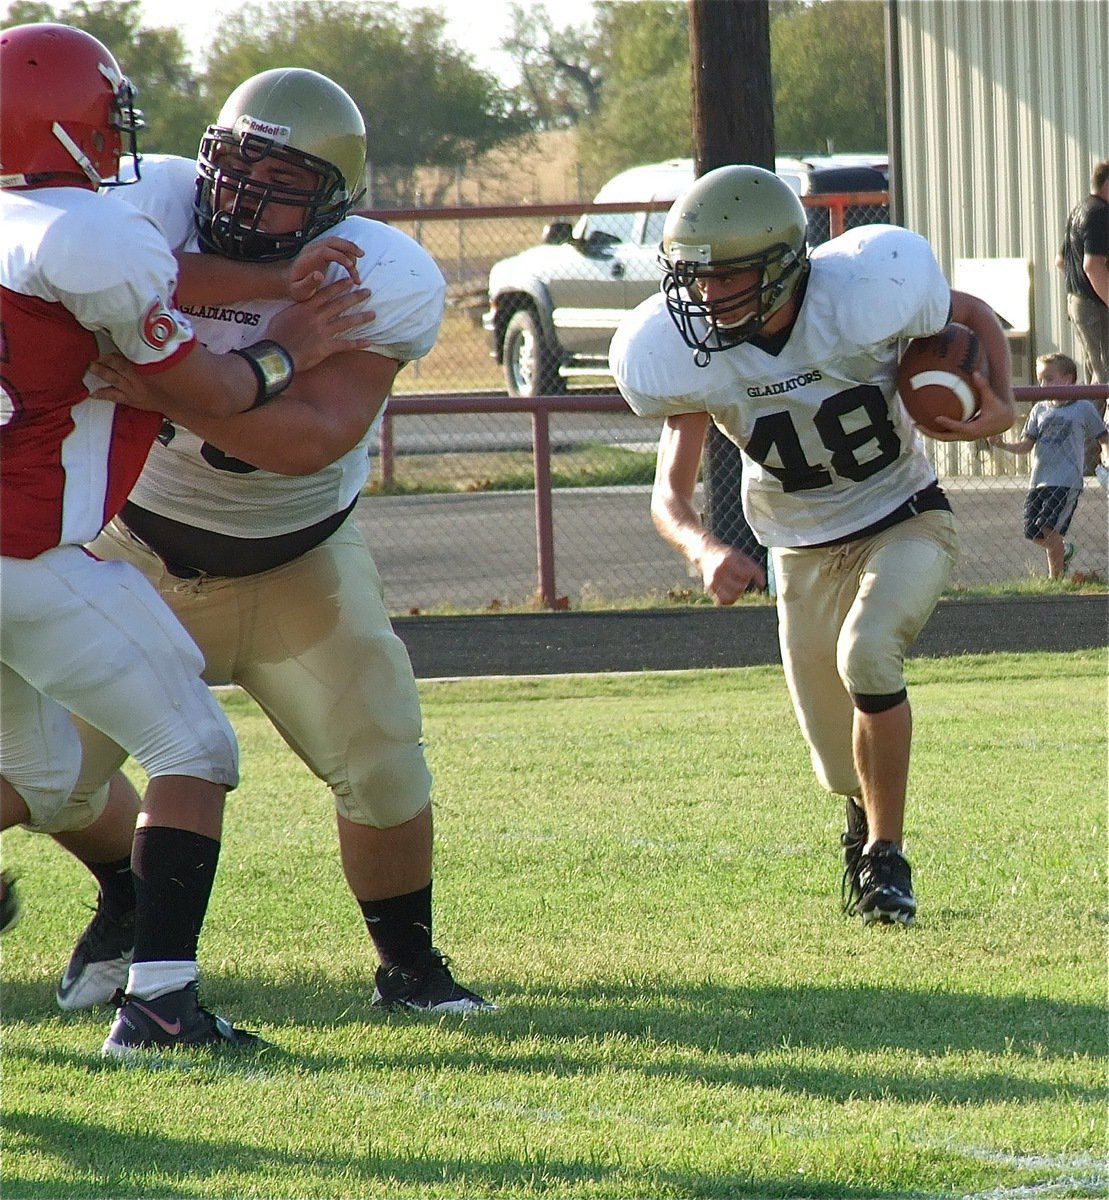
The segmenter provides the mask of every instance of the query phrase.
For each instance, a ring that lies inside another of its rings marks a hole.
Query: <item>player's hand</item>
[[[705,591],[717,606],[731,606],[752,586],[765,587],[765,574],[759,564],[735,548],[714,540],[707,543],[705,550],[700,557],[699,564]]]
[[[104,382],[104,386],[90,392],[93,398],[106,400],[145,411],[164,412],[167,404],[167,396],[152,383],[150,377],[139,374],[130,360],[118,353],[110,353],[99,358],[90,365],[89,372]]]
[[[360,283],[358,259],[364,255],[364,250],[354,242],[337,236],[328,236],[314,240],[304,247],[287,265],[286,289],[289,298],[296,302],[310,300],[323,286],[329,264],[335,263],[345,270],[352,284]]]
[[[350,280],[344,278],[322,287],[308,300],[287,307],[272,319],[267,329],[266,336],[280,343],[290,354],[298,371],[306,371],[336,353],[370,348],[372,342],[369,337],[346,337],[348,332],[370,324],[376,315],[366,307],[370,294],[368,289],[355,287]]]
[[[1015,411],[1011,398],[998,396],[983,373],[975,371],[970,378],[978,401],[978,409],[971,418],[965,421],[956,421],[947,417],[937,416],[927,430],[928,436],[940,441],[970,441],[1006,432],[1012,425],[1015,419]]]

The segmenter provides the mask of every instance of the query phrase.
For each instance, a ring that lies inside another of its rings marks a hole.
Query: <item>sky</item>
[[[473,56],[478,66],[496,73],[507,83],[514,83],[518,78],[509,57],[495,49],[500,39],[508,33],[510,0],[412,0],[411,6],[440,9],[448,16],[448,35],[459,47]],[[194,65],[198,65],[205,45],[223,12],[236,10],[240,6],[232,0],[143,0],[142,9],[146,25],[179,28],[193,57]],[[592,0],[548,0],[548,6],[558,25],[589,20],[593,10]]]

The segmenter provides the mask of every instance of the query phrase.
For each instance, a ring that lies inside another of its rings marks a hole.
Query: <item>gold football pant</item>
[[[852,752],[853,696],[892,696],[905,688],[903,668],[904,654],[929,619],[956,562],[958,542],[952,513],[940,510],[921,513],[874,536],[826,548],[777,548],[773,550],[781,655],[794,710],[810,750],[813,768],[822,786],[837,794],[859,796],[859,784]]]
[[[380,577],[361,532],[349,521],[322,544],[288,564],[250,576],[236,578],[203,576],[185,581],[168,573],[161,560],[115,521],[89,547],[100,557],[130,561],[151,581],[200,648],[205,660],[204,680],[209,684],[237,684],[253,697],[294,752],[332,789],[338,813],[354,823],[388,829],[412,819],[429,803],[431,779],[424,757],[419,699],[408,652],[388,620]],[[79,793],[101,787],[124,758],[121,750],[96,731],[81,727],[84,756]]]

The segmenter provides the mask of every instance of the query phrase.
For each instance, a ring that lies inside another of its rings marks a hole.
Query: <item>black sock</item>
[[[219,841],[190,831],[160,826],[145,826],[136,830],[132,858],[136,902],[135,961],[196,961],[198,941],[213,885],[220,848]]]
[[[427,886],[415,892],[379,900],[358,901],[382,965],[386,968],[410,964],[420,959],[432,945],[432,885],[430,881]]]
[[[117,861],[106,863],[82,861],[98,882],[100,895],[99,901],[101,909],[115,916],[129,913],[135,909],[135,889],[130,855]]]

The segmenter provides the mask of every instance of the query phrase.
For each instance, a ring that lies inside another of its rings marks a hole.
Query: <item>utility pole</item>
[[[775,152],[768,0],[689,0],[693,140],[696,175],[730,163],[747,163],[774,170]],[[706,444],[703,477],[706,504],[705,525],[713,535],[738,548],[766,568],[767,552],[756,540],[743,515],[740,497],[742,465],[739,449],[710,422]]]

